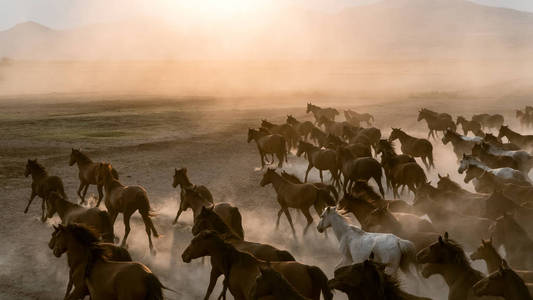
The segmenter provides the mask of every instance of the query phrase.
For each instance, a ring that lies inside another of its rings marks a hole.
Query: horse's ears
[[[441,179],[444,177],[439,174],[441,173],[438,173],[438,178]]]
[[[448,241],[449,237],[448,232],[445,232],[444,237],[445,241]]]
[[[440,244],[444,244],[442,237],[442,236],[439,235],[438,240],[438,241]]]
[[[448,172],[446,176],[448,178],[450,178],[450,174]]]
[[[54,230],[56,231],[60,228],[58,226],[54,225],[53,226]]]
[[[371,261],[373,261],[375,256],[373,250],[370,254],[368,259]]]
[[[504,259],[502,259],[501,262],[500,266],[500,270],[510,269],[509,268],[509,267],[506,260]]]

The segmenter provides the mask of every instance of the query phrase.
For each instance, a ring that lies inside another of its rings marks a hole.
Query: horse
[[[522,279],[508,266],[504,259],[498,270],[492,273],[487,277],[482,279],[476,283],[473,287],[475,295],[480,296],[496,296],[505,298],[507,300],[532,300],[531,292],[533,289],[533,285],[526,285]]]
[[[502,168],[507,167],[522,171],[527,174],[531,168],[531,164],[525,165],[521,164],[510,156],[499,155],[489,152],[490,145],[482,142],[480,143],[476,143],[472,149],[472,155],[478,158],[482,162],[491,168]]]
[[[506,213],[498,218],[494,224],[490,226],[489,231],[490,236],[493,238],[494,244],[497,248],[503,245],[506,252],[506,258],[513,267],[521,269],[533,269],[533,258],[531,254],[533,250],[533,241],[528,234],[514,219],[511,215]]]
[[[486,144],[487,143],[496,148],[505,151],[515,151],[520,150],[520,147],[512,143],[503,143],[495,136],[491,133],[488,133],[484,135],[483,140]]]
[[[382,165],[387,176],[387,180],[390,184],[393,190],[394,197],[399,197],[398,188],[406,186],[415,194],[417,187],[426,182],[426,176],[424,170],[415,162],[413,158],[404,155],[400,156],[396,154],[392,145],[386,140],[380,140],[379,144],[379,148],[376,153],[382,153]]]
[[[313,223],[313,219],[309,211],[310,206],[314,206],[316,212],[319,216],[321,212],[327,205],[335,205],[335,200],[331,197],[327,191],[318,188],[312,184],[308,183],[299,184],[295,184],[285,179],[274,170],[269,168],[264,174],[260,184],[263,187],[271,183],[277,194],[277,201],[281,207],[278,213],[276,228],[278,228],[280,219],[282,212],[286,215],[292,230],[294,236],[296,236],[291,216],[288,208],[297,208],[303,213],[307,220],[307,224],[303,231],[304,236],[309,226]]]
[[[522,129],[525,127],[528,128],[533,124],[533,119],[532,115],[520,110],[516,110],[516,117],[520,122]]]
[[[53,248],[53,252],[56,257],[60,257],[63,253],[67,253],[71,276],[69,281],[74,284],[75,288],[66,298],[71,299],[82,299],[88,292],[93,300],[106,299],[163,299],[162,289],[167,289],[151,271],[143,263],[128,261],[111,261],[111,256],[107,253],[109,248],[98,243],[98,235],[85,226],[77,224],[71,224],[64,226],[60,224],[55,229],[52,239],[49,244]]]
[[[61,220],[63,225],[74,223],[83,224],[93,228],[99,235],[99,236],[104,242],[113,243],[115,238],[114,229],[111,223],[109,214],[105,211],[103,211],[96,207],[94,208],[86,208],[77,204],[69,202],[60,194],[54,191],[49,194],[50,195],[46,198],[47,218],[52,218],[56,212]]]
[[[512,159],[517,165],[519,170],[523,171],[527,173],[531,168],[532,163],[533,165],[533,156],[526,151],[522,150],[504,150],[497,146],[494,146],[489,143],[482,142],[480,146],[483,151],[490,155],[494,156],[501,157],[501,159],[508,158]]]
[[[278,272],[271,267],[260,267],[260,275],[256,277],[255,285],[252,289],[251,294],[251,300],[261,299],[285,300],[311,300],[304,296],[297,290]]]
[[[338,183],[338,169],[337,162],[336,151],[328,149],[321,149],[309,143],[302,141],[300,141],[298,145],[298,150],[296,155],[299,157],[304,153],[306,154],[308,161],[308,166],[306,171],[305,176],[304,182],[307,182],[309,172],[314,166],[319,172],[321,182],[323,182],[323,177],[322,170],[328,170],[331,175],[331,179],[334,183]]]
[[[99,243],[98,245],[104,249],[109,255],[109,260],[114,261],[133,261],[128,251],[124,248],[116,246],[110,243]],[[47,246],[52,250],[54,249],[57,237],[59,231],[59,227],[54,226],[54,231],[51,236],[51,238]],[[72,289],[73,285],[72,277],[73,273],[69,272],[69,278],[65,295],[64,299],[67,299]],[[84,282],[81,282],[82,286],[78,288],[85,291],[85,295],[90,295],[86,287]],[[89,226],[91,225],[84,224],[91,230],[95,230],[94,227]],[[95,234],[99,234],[95,231],[94,232]]]
[[[271,134],[261,133],[260,131],[250,128],[248,132],[248,137],[247,142],[249,143],[253,140],[255,141],[260,155],[262,169],[265,165],[265,161],[264,161],[266,154],[275,154],[278,159],[278,167],[282,168],[284,159],[287,162],[287,151],[286,142],[285,138],[281,135],[277,134]]]
[[[119,213],[123,213],[123,219],[125,227],[125,233],[121,245],[125,248],[127,238],[130,232],[130,219],[132,214],[138,210],[143,220],[148,238],[150,251],[155,254],[153,247],[151,235],[157,238],[159,235],[151,219],[154,214],[152,213],[146,190],[140,186],[125,186],[112,176],[112,166],[108,163],[101,163],[97,172],[97,179],[98,184],[103,184],[105,192],[105,204],[108,211],[113,225]]]
[[[339,198],[339,195],[336,189],[333,185],[326,184],[321,182],[313,182],[312,184],[316,186],[317,188],[328,191],[337,202]],[[287,180],[293,183],[298,184],[302,184],[303,182],[296,175],[287,173],[286,171],[281,171],[281,176]]]
[[[486,211],[485,217],[495,220],[499,217],[507,213],[511,213],[514,217],[517,222],[529,232],[533,232],[533,209],[518,204],[514,202],[509,198],[504,195],[502,190],[496,189],[487,200]]]
[[[350,126],[344,126],[343,131],[343,135],[348,138],[350,144],[364,144],[370,146],[374,146],[378,143],[381,138],[381,131],[377,128],[373,127],[365,128],[357,128],[357,130]]]
[[[317,120],[317,125],[320,126],[324,125],[326,133],[334,135],[341,137],[343,134],[345,125],[346,126],[351,126],[351,124],[345,121],[341,122],[337,122],[327,118],[328,117],[322,116]]]
[[[386,200],[373,189],[367,182],[360,180],[361,181],[356,181],[352,187],[351,194],[356,197],[361,199],[374,205],[374,207],[382,207],[386,206],[390,211],[395,212],[415,214],[420,213],[409,204],[403,200]]]
[[[447,117],[443,117],[432,112],[426,109],[420,109],[418,116],[417,121],[425,120],[427,124],[429,131],[428,136],[428,140],[432,136],[436,139],[435,132],[441,131],[443,132],[448,129],[456,130],[456,126],[452,119]]]
[[[459,161],[464,154],[470,154],[472,150],[476,143],[482,142],[482,137],[471,137],[463,136],[450,129],[446,129],[444,135],[442,139],[442,144],[447,145],[450,141],[452,144],[454,153]]]
[[[458,168],[458,172],[462,174],[466,171],[464,182],[467,183],[476,178],[481,179],[483,175],[486,179],[491,180],[494,184],[499,185],[505,183],[513,183],[521,185],[530,186],[531,184],[527,175],[520,171],[510,168],[502,168],[492,169],[470,155],[463,154],[463,157]]]
[[[344,111],[344,115],[346,120],[355,126],[359,127],[361,122],[366,122],[368,126],[371,126],[371,121],[374,122],[374,118],[371,114],[367,113],[358,113],[349,109]]]
[[[349,150],[356,157],[372,157],[371,147],[369,143],[363,143],[357,142],[349,144],[343,141],[341,138],[334,135],[328,134],[327,137],[327,144],[326,148],[329,149],[335,150],[339,147],[343,147]]]
[[[346,219],[338,213],[335,207],[327,207],[322,214],[320,222],[317,226],[318,232],[322,232],[331,226],[340,244],[339,247],[342,257],[336,268],[356,263],[362,262],[369,257],[370,253],[374,252],[377,261],[386,265],[385,269],[385,273],[392,275],[396,274],[399,267],[405,275],[412,275],[410,268],[413,264],[416,267],[415,248],[412,242],[401,239],[393,234],[381,233],[371,233],[363,231],[362,229],[348,223]]]
[[[409,155],[413,157],[420,157],[427,170],[434,166],[433,157],[433,147],[431,143],[426,139],[417,138],[409,135],[403,131],[399,128],[393,128],[389,138],[389,142],[393,142],[394,140],[399,139],[401,144],[401,149],[402,153]]]
[[[443,237],[439,236],[437,241],[417,253],[417,259],[419,263],[430,264],[423,267],[422,275],[427,278],[433,274],[438,273],[443,276],[449,288],[448,299],[471,299],[473,295],[473,285],[484,277],[482,273],[472,268],[461,245],[454,241],[448,238],[448,233],[446,232]],[[438,269],[428,269],[428,267],[438,267]]]
[[[469,199],[486,200],[488,194],[484,194],[471,192],[461,187],[461,185],[451,179],[449,174],[442,176],[438,174],[439,179],[437,183],[437,189],[447,192],[451,192],[457,194],[461,200],[466,198]],[[462,202],[462,206],[464,206],[464,202]]]
[[[275,124],[263,119],[261,123],[261,127],[268,129],[271,133],[278,134],[282,135],[287,143],[288,150],[296,147],[299,140],[300,139],[299,134],[293,126],[288,124]]]
[[[313,127],[311,130],[310,138],[320,147],[324,147],[328,146],[328,134],[327,134],[317,127]]]
[[[336,115],[339,115],[339,113],[336,109],[332,108],[322,108],[318,106],[314,105],[310,103],[307,103],[307,108],[306,112],[307,114],[312,113],[315,119],[315,123],[318,123],[320,118],[323,117],[333,121],[335,120]]]
[[[508,183],[501,186],[502,191],[504,195],[519,204],[525,204],[529,202],[533,201],[533,197],[530,195],[533,195],[533,186],[525,186],[516,184]]]
[[[382,175],[382,171],[380,163],[372,157],[366,157],[356,158],[349,150],[344,147],[338,147],[337,152],[337,160],[342,174],[344,178],[343,183],[343,192],[347,193],[347,187],[351,189],[353,182],[360,180],[368,181],[371,177],[375,180],[379,188],[381,195],[384,196],[384,190],[381,181]]]
[[[427,113],[435,116],[439,118],[453,120],[452,116],[448,113],[439,113],[426,108],[422,108],[421,110]]]
[[[281,273],[292,286],[300,293],[304,296],[314,300],[319,300],[321,291],[326,300],[332,300],[332,294],[327,284],[327,278],[324,274],[318,267],[302,264],[294,261],[276,262],[266,262],[258,259],[252,255],[246,252],[240,251],[235,247],[221,238],[218,234],[212,231],[203,231],[195,236],[182,254],[182,260],[187,263],[193,259],[205,256],[210,256],[213,267],[218,269],[225,277],[224,282],[227,287],[236,300],[251,299],[251,294],[256,283],[256,279],[260,272],[260,268],[270,265],[273,269]]]
[[[495,129],[497,129],[504,124],[504,117],[500,114],[496,114],[492,115],[488,114],[478,114],[472,116],[472,120],[479,122],[482,126],[482,128]]]
[[[499,130],[498,138],[500,141],[502,137],[506,137],[509,141],[509,142],[514,144],[524,149],[529,149],[533,148],[533,135],[522,135],[508,128],[510,127],[503,125],[502,125]]]
[[[475,260],[484,260],[487,267],[488,273],[492,273],[498,270],[499,266],[505,261],[494,247],[492,243],[492,236],[490,239],[486,240],[481,239],[481,243],[479,247],[475,251],[470,254],[470,259]],[[525,270],[514,270],[518,276],[519,276],[526,282],[533,282],[533,271]]]
[[[302,139],[307,140],[311,134],[311,130],[315,127],[312,122],[308,121],[301,122],[299,121],[291,115],[287,115],[287,118],[286,123],[292,126],[300,136]]]
[[[46,220],[45,213],[45,201],[49,194],[53,191],[57,192],[61,195],[66,199],[67,197],[64,191],[63,183],[60,177],[48,175],[48,173],[43,165],[41,165],[35,158],[34,160],[28,159],[25,169],[24,177],[28,177],[31,173],[32,181],[32,189],[29,201],[24,211],[25,215],[27,213],[32,202],[35,197],[38,196],[42,199],[42,203],[41,208],[42,208],[41,219],[42,223]]]
[[[202,207],[200,214],[197,217],[192,229],[193,235],[197,235],[203,231],[209,230],[218,233],[223,240],[233,245],[237,249],[241,251],[247,252],[253,255],[257,258],[267,261],[293,261],[295,260],[291,253],[287,251],[278,249],[272,246],[271,245],[246,241],[231,229],[212,208]],[[218,277],[224,273],[219,272],[219,269],[213,268],[210,274],[210,282],[204,299],[208,299],[212,292],[216,284]]]
[[[212,194],[205,186],[201,185],[197,186],[192,184],[189,179],[187,173],[187,168],[181,168],[179,169],[175,168],[172,186],[175,188],[180,185],[180,199],[179,208],[175,218],[172,224],[176,224],[181,213],[191,207],[185,196],[185,188],[193,189],[201,195],[203,200],[204,199],[211,204],[214,203]]]
[[[465,136],[470,132],[475,136],[479,136],[482,132],[481,128],[481,124],[477,121],[472,120],[468,120],[462,116],[458,116],[456,121],[456,125],[461,125]]]
[[[83,153],[78,149],[72,149],[69,162],[69,166],[74,166],[72,165],[77,164],[79,170],[79,174],[80,184],[78,188],[77,193],[81,200],[80,204],[83,204],[85,202],[85,198],[89,185],[93,184],[97,186],[98,195],[98,199],[96,207],[99,207],[100,203],[103,198],[103,186],[97,184],[96,173],[99,163],[92,161],[87,155]],[[118,180],[119,178],[118,172],[114,168],[112,172],[113,177]]]
[[[400,285],[396,279],[385,272],[386,265],[374,261],[373,252],[370,257],[362,262],[353,264],[348,266],[344,266],[335,270],[334,274],[334,278],[328,281],[330,288],[339,290],[347,294],[349,300],[397,299],[412,300],[429,300],[429,298],[415,296],[403,291],[400,287]]]

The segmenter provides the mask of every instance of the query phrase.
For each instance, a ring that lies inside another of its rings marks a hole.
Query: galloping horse
[[[465,154],[470,154],[475,144],[482,141],[482,137],[470,137],[464,136],[450,129],[446,129],[444,135],[442,139],[443,144],[446,145],[451,142],[453,146],[453,150],[458,160]]]
[[[287,161],[287,151],[286,142],[285,138],[281,135],[277,134],[271,134],[263,133],[257,130],[249,129],[248,134],[248,144],[253,140],[255,141],[260,155],[262,169],[265,165],[265,161],[264,161],[266,154],[275,154],[278,159],[278,166],[280,169],[283,165],[283,160]]]
[[[339,115],[339,113],[336,109],[332,108],[322,108],[318,106],[314,105],[310,103],[307,103],[307,108],[306,113],[312,113],[315,119],[315,123],[318,123],[321,117],[323,116],[328,119],[334,121],[336,115]]]
[[[482,133],[481,126],[482,125],[478,122],[473,120],[470,121],[465,118],[461,116],[458,116],[457,119],[456,124],[462,126],[463,132],[465,136],[469,133],[467,132],[472,132],[473,135],[478,136]]]
[[[426,109],[421,109],[418,116],[417,121],[426,120],[427,125],[429,130],[428,137],[432,136],[436,139],[435,132],[441,131],[443,132],[447,129],[451,129],[455,131],[456,130],[456,126],[451,117],[438,115],[431,111]]]
[[[151,219],[153,215],[150,205],[146,190],[140,186],[125,186],[112,176],[112,166],[108,163],[101,163],[97,172],[97,179],[98,184],[103,184],[105,192],[105,205],[111,217],[111,223],[114,225],[116,218],[120,212],[123,214],[123,219],[125,227],[125,234],[122,240],[122,246],[125,247],[127,238],[130,232],[130,219],[132,214],[138,210],[142,217],[149,242],[149,247],[152,253],[155,254],[153,247],[151,233],[156,237],[160,237]]]
[[[482,126],[484,128],[492,129],[496,129],[500,128],[503,124],[504,122],[504,118],[502,115],[498,114],[491,115],[489,114],[478,114],[472,116],[472,120],[479,122]]]
[[[298,157],[305,153],[307,157],[308,161],[308,166],[306,171],[305,176],[304,182],[307,182],[308,175],[310,170],[314,167],[319,170],[320,179],[323,183],[323,176],[322,171],[327,170],[330,172],[332,181],[338,184],[339,178],[336,151],[328,149],[321,149],[311,144],[306,142],[300,141],[298,147],[297,155]]]
[[[529,149],[533,148],[533,135],[525,135],[517,134],[519,133],[513,131],[507,126],[502,125],[499,130],[498,139],[500,139],[503,137],[507,137],[507,138],[511,144],[512,143],[524,149]]]
[[[266,120],[262,120],[261,124],[261,128],[265,128],[269,130],[272,134],[278,134],[282,135],[287,143],[288,149],[289,150],[292,148],[296,148],[299,140],[299,134],[293,126],[289,124],[276,124],[269,122]]]
[[[42,200],[42,207],[41,220],[43,223],[46,219],[45,214],[45,201],[49,194],[53,191],[57,192],[65,198],[67,198],[66,194],[65,194],[62,180],[57,176],[50,176],[42,165],[35,160],[28,159],[25,169],[24,175],[27,177],[31,174],[32,178],[32,189],[30,198],[28,203],[24,211],[25,215],[27,213],[30,205],[34,198],[38,195]]]
[[[85,198],[89,185],[93,184],[97,185],[98,195],[98,200],[96,206],[98,208],[103,197],[102,185],[97,183],[96,177],[96,173],[99,166],[99,163],[92,161],[88,156],[77,149],[72,149],[70,157],[69,166],[78,165],[79,173],[80,184],[78,188],[77,193],[81,200],[80,204],[83,204],[85,202]],[[112,173],[113,177],[118,180],[119,178],[118,172],[113,168]]]
[[[347,121],[353,125],[359,127],[361,122],[366,122],[368,126],[372,126],[370,121],[374,122],[374,118],[371,114],[367,113],[363,113],[361,114],[356,112],[349,109],[344,111],[344,115]]]
[[[286,123],[292,126],[299,134],[304,140],[308,139],[312,129],[315,127],[312,122],[308,121],[301,122],[299,121],[291,115],[288,115],[287,118]]]
[[[431,167],[434,167],[433,156],[433,147],[431,143],[426,139],[418,138],[410,136],[399,128],[392,128],[391,134],[388,141],[392,142],[397,139],[399,139],[401,144],[401,149],[402,153],[409,155],[413,157],[420,157],[427,170]]]
[[[343,192],[347,194],[347,186],[350,190],[355,181],[361,180],[368,181],[371,177],[375,180],[379,188],[381,195],[384,196],[384,190],[381,181],[382,175],[382,171],[380,163],[372,157],[365,157],[357,158],[347,149],[343,147],[338,147],[337,152],[337,156],[338,164],[343,175]]]
[[[506,183],[514,183],[516,184],[530,186],[531,184],[527,175],[520,171],[510,168],[502,168],[492,169],[487,166],[478,160],[469,155],[463,155],[458,171],[461,175],[466,169],[466,175],[463,182],[467,183],[475,178],[479,178],[485,175],[494,180],[494,183],[500,185]]]
[[[172,185],[175,189],[179,184],[180,188],[180,199],[179,208],[175,218],[172,224],[176,224],[181,213],[191,207],[186,198],[185,191],[186,188],[194,190],[201,195],[203,199],[213,205],[213,197],[209,190],[205,186],[201,185],[197,186],[192,184],[188,177],[187,172],[187,168],[181,168],[179,169],[175,168],[173,179],[173,183]]]

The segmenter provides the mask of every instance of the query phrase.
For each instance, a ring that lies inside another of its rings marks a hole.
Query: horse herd
[[[314,121],[300,121],[289,114],[284,125],[262,120],[260,128],[248,130],[248,143],[255,141],[263,169],[277,158],[280,170],[294,152],[296,157],[304,157],[308,164],[303,181],[296,175],[273,168],[266,168],[259,185],[263,187],[272,185],[279,208],[276,229],[283,214],[288,220],[294,239],[299,240],[289,208],[300,210],[306,220],[303,236],[313,223],[312,208],[320,218],[316,231],[325,234],[330,227],[339,243],[340,260],[331,279],[318,267],[300,262],[287,250],[247,240],[240,210],[229,202],[215,202],[207,186],[191,184],[186,168],[175,169],[172,187],[180,189],[180,202],[174,225],[183,212],[191,209],[193,214],[192,239],[182,254],[182,261],[189,263],[196,258],[210,256],[211,270],[205,299],[209,299],[220,276],[224,277],[222,291],[218,298],[225,298],[228,290],[237,299],[321,299],[333,299],[333,289],[346,293],[349,299],[428,299],[405,292],[398,281],[398,272],[416,285],[417,293],[428,295],[426,278],[441,275],[449,288],[449,299],[473,299],[489,297],[508,299],[533,299],[533,240],[528,236],[533,230],[533,188],[528,173],[533,165],[533,136],[520,134],[506,126],[502,115],[476,114],[469,120],[459,115],[455,122],[450,114],[421,109],[417,121],[425,121],[429,131],[427,139],[414,136],[399,128],[393,128],[388,138],[383,138],[381,130],[372,126],[374,119],[372,115],[348,110],[344,112],[345,122],[334,121],[340,112],[333,108],[324,108],[308,103],[306,112],[313,115]],[[56,258],[66,253],[70,270],[65,299],[82,299],[89,294],[92,299],[163,299],[163,289],[168,289],[143,263],[134,261],[126,249],[131,215],[138,210],[144,223],[151,253],[157,255],[151,238],[160,236],[152,220],[154,214],[146,190],[140,186],[126,186],[119,181],[119,174],[109,163],[95,162],[79,150],[72,148],[69,165],[78,164],[80,184],[78,190],[80,204],[69,202],[61,178],[48,174],[44,166],[35,160],[27,160],[25,176],[32,176],[32,190],[25,214],[36,195],[42,199],[42,222],[58,213],[62,223],[55,226],[49,244]],[[438,174],[438,183],[433,187],[425,174],[435,168],[433,152],[439,132],[444,145],[451,143],[458,162],[458,173],[465,174],[464,183],[473,181],[476,192],[467,191],[447,175]],[[88,185],[97,185],[98,199],[95,207],[84,206]],[[119,247],[113,224],[119,213],[123,214],[125,230]],[[485,260],[489,274],[485,274],[471,267],[470,260]],[[522,125],[533,112],[533,108],[527,106],[525,111],[516,115]],[[317,169],[321,182],[308,182],[309,171]],[[385,200],[385,189],[392,190],[393,200]],[[414,195],[414,201],[397,200],[410,193]],[[349,213],[356,218],[359,225],[350,224]],[[367,182],[371,179],[375,182],[378,192]],[[396,152],[395,141],[399,141],[401,153]],[[458,124],[463,128],[463,135],[457,132]],[[107,210],[99,209],[102,199]]]

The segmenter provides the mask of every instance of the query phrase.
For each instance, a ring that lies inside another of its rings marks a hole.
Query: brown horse
[[[350,190],[355,181],[361,180],[368,181],[371,177],[375,180],[379,188],[381,195],[384,196],[384,190],[381,182],[382,176],[382,170],[381,165],[378,161],[371,157],[366,157],[356,158],[351,151],[343,147],[339,147],[337,150],[337,160],[342,174],[344,178],[343,183],[343,192],[347,194],[347,186]]]
[[[86,294],[90,294],[91,299],[97,300],[104,299],[163,299],[162,291],[164,287],[156,276],[144,265],[138,262],[124,261],[110,261],[113,257],[108,254],[109,247],[98,243],[98,237],[93,231],[82,225],[70,224],[66,226],[60,225],[56,227],[52,239],[49,244],[55,256],[59,257],[66,252],[70,269],[70,282],[74,284],[74,291],[68,295],[67,299],[83,299]]]
[[[486,114],[478,114],[472,116],[472,120],[479,122],[482,126],[484,128],[493,129],[497,129],[501,127],[504,123],[504,117],[500,114],[492,114],[494,115]]]
[[[74,223],[83,224],[93,228],[98,233],[100,238],[105,242],[113,243],[115,238],[114,233],[114,229],[110,221],[110,217],[108,213],[97,208],[88,208],[69,202],[60,194],[56,192],[51,192],[46,200],[47,214],[47,218],[52,218],[55,213],[57,213],[61,219],[63,225]]]
[[[209,190],[205,186],[201,185],[197,186],[192,184],[188,177],[187,172],[187,168],[175,169],[173,178],[173,182],[172,186],[175,188],[180,185],[180,199],[179,208],[175,218],[172,224],[176,224],[181,213],[191,207],[185,196],[185,188],[193,189],[201,195],[203,199],[204,199],[212,205],[213,203],[213,197]]]
[[[295,261],[294,257],[288,251],[280,250],[268,244],[257,243],[246,241],[232,230],[212,208],[207,208],[203,207],[200,213],[197,217],[193,227],[192,228],[192,233],[197,236],[201,231],[210,230],[218,233],[222,239],[236,247],[238,250],[250,253],[257,258],[267,261]],[[212,292],[216,284],[218,277],[223,274],[219,269],[213,267],[210,274],[210,282],[204,299],[208,299]]]
[[[499,155],[491,151],[491,146],[486,143],[483,142],[475,144],[471,151],[472,155],[477,157],[482,162],[489,167],[494,169],[499,168],[503,168],[507,167],[522,171],[527,174],[532,166],[530,161],[525,161],[523,164],[521,161],[515,160],[512,156],[504,155]]]
[[[332,185],[327,184],[319,182],[313,182],[312,184],[316,186],[317,188],[328,191],[337,202],[339,198],[339,195],[335,187]],[[293,183],[298,184],[302,184],[303,182],[296,175],[288,173],[285,171],[281,171],[281,176],[285,179]]]
[[[299,133],[300,137],[304,139],[304,140],[308,140],[309,137],[311,133],[311,130],[315,127],[312,122],[308,121],[301,122],[299,121],[291,115],[288,115],[287,118],[286,123],[292,126]]]
[[[440,131],[444,132],[445,130],[450,129],[454,131],[456,130],[456,125],[451,118],[452,117],[448,118],[449,115],[445,117],[438,115],[431,111],[426,109],[420,109],[418,116],[417,121],[425,120],[427,124],[429,131],[428,136],[428,140],[432,135],[436,140],[436,132]]]
[[[265,158],[267,154],[275,154],[278,159],[278,167],[282,168],[284,159],[287,162],[287,151],[286,142],[285,138],[281,135],[277,134],[271,134],[263,133],[257,130],[253,129],[249,129],[247,142],[249,143],[253,140],[255,141],[260,155],[262,169],[265,165]]]
[[[344,111],[344,115],[346,120],[353,125],[359,127],[361,122],[366,122],[368,126],[371,126],[371,121],[374,122],[374,118],[371,114],[367,113],[358,113],[349,109]]]
[[[433,148],[432,144],[426,139],[417,138],[409,135],[399,128],[392,128],[391,134],[388,140],[392,142],[397,139],[399,139],[401,144],[401,149],[402,153],[409,155],[413,157],[420,157],[423,163],[428,171],[430,167],[434,167],[433,158],[433,153],[432,155]]]
[[[526,285],[522,279],[508,266],[504,259],[498,270],[492,273],[487,277],[477,282],[473,287],[475,295],[480,296],[495,296],[502,297],[507,300],[529,300],[533,299],[530,291],[533,290],[533,285]]]
[[[337,122],[327,118],[328,117],[322,116],[318,119],[317,125],[320,126],[324,125],[326,133],[338,136],[340,137],[343,136],[344,128],[346,126],[351,126],[351,124],[345,121],[341,122]]]
[[[298,145],[298,149],[297,154],[298,157],[305,153],[307,157],[308,161],[308,165],[305,176],[304,182],[307,182],[308,174],[313,167],[317,169],[319,172],[321,182],[323,182],[323,177],[322,170],[328,170],[331,175],[331,179],[334,183],[338,183],[338,172],[337,162],[336,151],[328,149],[321,149],[311,144],[306,142],[300,141]]]
[[[488,133],[484,135],[483,140],[484,142],[489,144],[498,149],[500,149],[506,151],[515,151],[520,150],[520,147],[512,143],[503,143],[495,136],[491,133]]]
[[[516,203],[512,200],[503,194],[503,191],[498,189],[493,192],[487,200],[486,211],[485,217],[495,220],[499,217],[505,214],[509,213],[513,214],[514,218],[520,226],[524,228],[528,232],[532,232],[533,228],[533,209]]]
[[[498,270],[504,260],[494,247],[492,243],[492,237],[488,240],[481,240],[481,244],[475,251],[471,253],[470,258],[473,260],[484,260],[487,266],[488,273],[492,273]],[[526,282],[533,282],[533,271],[525,270],[515,270],[516,274],[517,274]]]
[[[456,242],[448,238],[448,234],[446,232],[444,237],[439,236],[438,240],[429,246],[422,250],[417,255],[417,259],[419,263],[430,264],[430,266],[440,265],[440,270],[429,271],[425,265],[422,274],[426,278],[435,273],[440,273],[444,278],[449,288],[448,300],[463,299],[471,299],[473,294],[473,285],[485,277],[479,272],[471,267],[462,247]]]
[[[533,253],[533,241],[528,234],[514,219],[511,215],[507,213],[496,219],[496,223],[489,227],[489,236],[493,236],[494,244],[498,249],[502,244],[504,246],[506,253],[506,258],[513,267],[521,269],[533,269],[533,258],[530,253]]]
[[[352,187],[351,194],[356,197],[360,198],[372,204],[376,207],[387,207],[390,211],[394,212],[398,212],[414,214],[420,213],[412,206],[406,202],[402,200],[386,200],[373,189],[367,182],[363,181],[356,181]]]
[[[402,290],[397,280],[393,277],[384,272],[386,265],[373,261],[373,253],[371,253],[371,257],[363,262],[341,267],[335,270],[333,279],[329,280],[328,284],[330,288],[339,290],[347,294],[349,300],[369,300],[380,299],[425,300],[429,300],[428,298],[420,297],[410,294]]]
[[[45,214],[45,201],[49,194],[54,191],[62,195],[66,199],[67,197],[64,191],[63,183],[60,177],[56,176],[49,176],[44,166],[37,162],[37,160],[32,160],[28,159],[25,169],[24,177],[28,177],[31,173],[32,179],[32,189],[30,198],[28,203],[23,213],[27,213],[30,205],[35,197],[38,196],[42,199],[42,207],[41,220],[43,223],[46,219]]]
[[[321,291],[326,300],[332,299],[332,294],[327,285],[327,278],[324,274],[318,267],[305,265],[294,261],[278,262],[272,262],[268,263],[258,259],[246,252],[239,251],[231,244],[225,241],[216,233],[212,231],[203,231],[194,237],[188,246],[182,254],[183,261],[187,263],[193,259],[205,256],[211,256],[211,260],[213,267],[218,269],[225,277],[224,281],[231,293],[237,300],[244,299],[251,299],[251,293],[256,283],[256,279],[260,272],[260,267],[265,267],[269,265],[275,270],[281,273],[292,286],[300,293],[304,296],[315,300],[319,300]]]
[[[117,215],[122,212],[125,228],[125,234],[122,240],[122,247],[126,246],[126,241],[131,229],[130,222],[131,215],[138,210],[142,217],[149,242],[149,247],[152,253],[155,254],[153,247],[151,235],[160,237],[151,219],[153,215],[150,205],[146,190],[140,186],[125,186],[112,176],[112,166],[107,163],[101,163],[97,173],[97,183],[103,184],[105,192],[105,205],[111,217],[111,223],[114,225]]]
[[[335,200],[331,197],[327,191],[318,188],[312,184],[308,183],[299,184],[295,184],[285,179],[274,171],[276,170],[268,168],[259,184],[263,187],[268,184],[272,184],[277,194],[277,200],[281,207],[278,213],[276,228],[278,228],[280,219],[282,213],[285,213],[291,227],[294,236],[296,236],[291,216],[288,208],[297,208],[303,213],[307,220],[307,224],[303,232],[305,234],[312,223],[313,219],[309,211],[310,206],[314,206],[317,215],[320,215],[324,208],[331,205],[335,205]]]
[[[470,120],[470,121],[465,118],[461,116],[457,117],[456,125],[461,125],[465,136],[469,133],[467,132],[472,132],[473,135],[478,136],[482,134],[481,125],[478,121]]]
[[[311,138],[314,142],[316,144],[320,147],[324,147],[328,146],[329,141],[328,140],[328,134],[327,134],[317,127],[312,127],[310,136]]]
[[[307,108],[306,112],[307,114],[311,112],[313,115],[315,119],[315,123],[318,123],[320,118],[323,117],[333,121],[335,120],[336,115],[339,115],[339,113],[336,109],[332,108],[322,108],[318,106],[314,105],[310,103],[307,103]]]
[[[255,285],[251,292],[251,299],[255,300],[258,299],[281,300],[309,300],[309,298],[303,296],[278,272],[269,266],[267,267],[260,267],[260,275],[256,279]]]
[[[300,136],[298,132],[292,125],[288,124],[276,124],[269,122],[266,120],[262,120],[261,127],[268,129],[271,133],[275,134],[279,134],[283,136],[287,142],[288,150],[292,148],[296,148],[299,140],[300,140]]]
[[[128,251],[124,248],[116,246],[110,243],[98,243],[109,255],[109,260],[114,261],[132,261],[131,257]],[[54,231],[48,244],[48,247],[52,250],[54,249],[57,237],[59,231],[59,227],[54,227]],[[73,273],[69,272],[69,280],[67,285],[67,289],[64,298],[67,299],[71,291],[73,286],[72,274]],[[89,295],[89,290],[88,292],[86,285],[85,287],[85,282],[81,282],[82,286],[78,288],[87,292],[83,295]],[[89,226],[90,230],[94,230],[94,228]]]
[[[500,141],[502,137],[506,137],[509,141],[509,142],[514,144],[518,146],[523,149],[527,149],[529,150],[533,148],[533,135],[522,135],[512,130],[507,126],[502,125],[499,130],[498,138]]]
[[[456,132],[450,129],[446,129],[444,132],[444,135],[442,139],[442,144],[446,145],[451,142],[453,147],[453,150],[456,155],[457,159],[460,160],[464,154],[469,154],[472,152],[472,148],[483,139],[480,137],[471,137],[463,136]]]
[[[327,148],[330,149],[335,150],[339,147],[344,147],[352,152],[355,157],[371,157],[372,155],[371,149],[371,145],[367,143],[353,143],[349,144],[345,142],[339,137],[329,134],[327,137]]]
[[[77,164],[79,170],[79,174],[80,184],[78,188],[77,193],[81,200],[80,204],[83,204],[85,201],[85,197],[90,184],[97,185],[98,196],[98,200],[96,206],[98,208],[103,197],[103,187],[101,184],[97,184],[96,173],[99,166],[99,163],[92,161],[88,156],[77,149],[72,149],[69,162],[69,166],[74,166],[72,165]],[[113,177],[118,180],[119,178],[118,172],[113,168],[112,173]]]

